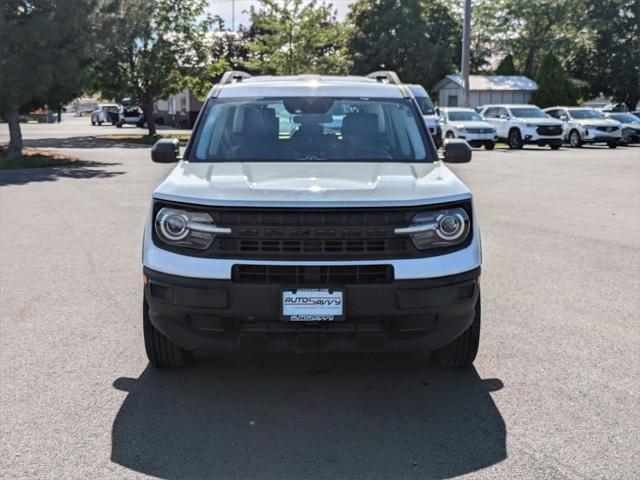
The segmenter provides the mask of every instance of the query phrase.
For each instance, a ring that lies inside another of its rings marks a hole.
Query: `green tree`
[[[494,74],[497,75],[502,75],[506,76],[517,75],[517,71],[514,64],[512,55],[508,54],[502,59],[496,68]]]
[[[90,80],[91,66],[101,50],[95,45],[99,30],[101,15],[100,2],[96,0],[3,0],[0,4],[0,115],[9,122],[10,140],[6,155],[11,158],[20,157],[22,150],[22,138],[19,120],[20,112],[47,105],[57,108],[80,95]]]
[[[262,74],[296,74],[301,73],[346,74],[350,67],[343,47],[344,35],[341,23],[337,21],[335,11],[330,3],[318,5],[316,0],[260,0],[260,8],[251,7],[250,12],[252,26],[247,33],[248,42],[246,46],[249,51],[247,60],[242,63],[249,71]]]
[[[543,108],[559,105],[575,105],[577,99],[574,84],[556,56],[551,51],[544,56],[535,78],[538,84],[538,89],[535,93],[532,99],[535,104]]]
[[[347,19],[350,26],[347,46],[353,60],[355,72],[363,74],[380,69],[395,70],[403,81],[422,84],[429,88],[446,75],[458,70],[460,56],[461,20],[448,3],[438,0],[381,0],[374,2],[366,0],[357,0],[353,5]]]
[[[153,102],[178,92],[188,85],[191,78],[195,78],[207,71],[207,55],[206,46],[211,20],[205,17],[206,0],[112,0],[112,13],[109,22],[112,33],[109,39],[105,57],[96,67],[94,88],[102,92],[103,96],[113,98],[127,98],[140,103],[146,117],[149,134],[154,136],[156,129],[153,113]]]

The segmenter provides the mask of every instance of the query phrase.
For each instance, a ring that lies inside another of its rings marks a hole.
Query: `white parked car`
[[[618,122],[612,119],[606,118],[604,114],[592,108],[578,107],[553,107],[543,110],[550,116],[564,122],[564,137],[572,147],[577,148],[586,143],[605,143],[611,148],[616,148],[620,142],[622,137],[622,125]]]
[[[556,150],[562,146],[564,125],[559,120],[551,119],[538,107],[534,105],[517,105],[504,104],[500,105],[487,105],[483,107],[480,113],[482,117],[496,128],[498,138],[507,142],[509,148],[520,149],[527,144],[542,146],[548,145],[551,149]]]
[[[467,108],[460,108],[448,107],[440,109],[440,116],[443,133],[445,138],[457,138],[466,140],[473,147],[478,148],[483,146],[488,150],[493,150],[497,139],[496,129],[482,118],[475,110]]]
[[[91,125],[101,125],[106,122],[110,123],[114,126],[118,120],[118,114],[120,106],[116,104],[99,104],[91,111]]]
[[[438,114],[427,92],[421,85],[413,84],[409,84],[407,85],[413,94],[419,106],[430,133],[437,148],[441,148],[443,141],[442,130]]]
[[[633,143],[640,143],[640,118],[628,113],[617,112],[606,113],[606,118],[619,122],[622,126],[622,138],[621,142],[625,145]]]
[[[244,72],[227,72],[210,92],[182,157],[176,139],[160,139],[152,149],[153,162],[179,162],[153,193],[143,244],[144,299],[143,321],[146,350],[151,364],[164,368],[184,364],[195,350],[235,347],[306,350],[355,348],[366,350],[403,346],[431,351],[440,365],[462,367],[472,365],[480,341],[480,233],[471,192],[439,158],[412,93],[393,72],[377,72],[369,77],[326,77],[317,75],[252,77]],[[443,146],[444,161],[467,162],[472,158],[468,143],[452,139]]]
[[[137,106],[124,106],[119,109],[118,115],[118,120],[116,126],[120,128],[125,124],[130,124],[135,125],[138,127],[144,127],[145,121],[143,113],[141,108]]]

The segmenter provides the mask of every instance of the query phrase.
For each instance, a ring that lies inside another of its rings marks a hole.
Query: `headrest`
[[[370,135],[379,133],[379,129],[378,116],[374,114],[360,113],[356,113],[352,114],[348,114],[344,117],[342,127],[342,133],[344,137],[348,137],[351,135]]]

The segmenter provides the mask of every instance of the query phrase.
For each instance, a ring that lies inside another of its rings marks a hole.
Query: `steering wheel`
[[[358,148],[357,153],[359,157],[366,159],[381,159],[392,160],[393,158],[388,151],[381,147],[366,146],[368,147]]]

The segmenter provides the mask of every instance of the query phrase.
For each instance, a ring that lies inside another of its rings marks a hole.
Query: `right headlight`
[[[423,212],[416,214],[408,227],[396,228],[394,231],[396,235],[409,235],[416,247],[421,250],[454,246],[463,243],[466,239],[470,230],[470,220],[468,214],[463,208],[458,207],[447,209]]]
[[[216,235],[223,235],[232,233],[230,229],[217,227],[212,217],[208,213],[192,211],[168,207],[163,207],[157,213],[155,219],[155,231],[159,239],[164,243],[169,245],[192,248],[200,250],[206,250],[211,244]]]

